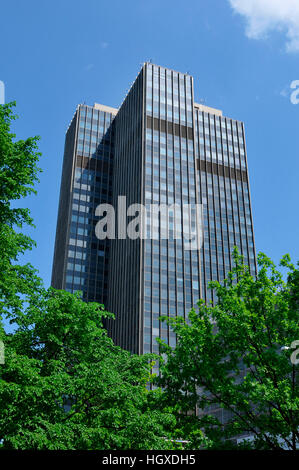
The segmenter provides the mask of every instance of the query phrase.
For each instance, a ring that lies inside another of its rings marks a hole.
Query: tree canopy
[[[200,300],[197,310],[190,311],[188,322],[179,317],[168,320],[177,335],[177,345],[173,350],[161,341],[161,351],[168,359],[161,365],[162,377],[156,382],[165,389],[164,399],[176,409],[182,432],[189,440],[191,448],[203,446],[214,448],[234,448],[239,436],[239,447],[248,447],[260,449],[295,449],[299,444],[299,384],[294,363],[290,362],[291,346],[299,337],[299,271],[290,261],[289,255],[284,257],[280,263],[288,270],[287,281],[271,260],[261,253],[258,257],[259,272],[256,277],[250,274],[248,267],[244,266],[242,258],[235,249],[234,255],[235,267],[223,283],[213,282],[209,285],[217,294],[217,305],[206,305]],[[187,412],[196,408],[200,411],[198,417]],[[241,439],[250,435],[250,440]]]
[[[31,137],[25,140],[15,140],[15,134],[11,131],[12,123],[17,117],[13,112],[14,103],[0,105],[0,315],[9,315],[20,314],[27,297],[39,291],[41,280],[37,277],[37,272],[30,263],[24,264],[19,263],[21,255],[32,248],[35,244],[33,240],[22,232],[22,228],[27,225],[32,226],[33,222],[28,208],[18,207],[20,200],[35,192],[34,185],[38,180],[38,176],[41,170],[38,166],[38,162],[41,155],[38,151],[38,143],[39,137]]]
[[[0,436],[4,441],[4,448],[29,449],[127,449],[170,448],[166,440],[176,420],[167,409],[161,411],[157,406],[161,391],[149,391],[147,385],[150,380],[150,360],[154,357],[132,355],[113,344],[102,324],[102,319],[110,316],[100,304],[83,302],[77,295],[51,289],[27,308],[26,315],[16,319],[18,327],[15,333],[5,336],[5,365],[1,365],[0,396]]]

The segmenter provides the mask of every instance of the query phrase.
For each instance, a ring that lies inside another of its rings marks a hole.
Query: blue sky
[[[31,209],[37,228],[29,232],[37,242],[37,247],[25,258],[39,269],[46,285],[50,284],[65,132],[78,103],[92,104],[97,102],[115,107],[119,106],[144,61],[151,59],[154,63],[193,74],[196,100],[203,99],[207,105],[222,109],[225,115],[245,122],[256,243],[257,251],[265,252],[276,261],[288,251],[294,260],[299,260],[298,180],[299,166],[299,107],[290,102],[290,85],[293,80],[299,80],[299,10],[295,0],[187,0],[183,2],[176,0],[113,0],[109,2],[100,0],[54,0],[50,2],[12,0],[1,4],[1,43],[0,76],[6,87],[6,102],[16,100],[19,119],[15,126],[18,139],[33,135],[41,135],[40,148],[43,155],[40,163],[43,170],[38,187],[38,195],[28,198],[24,204]]]

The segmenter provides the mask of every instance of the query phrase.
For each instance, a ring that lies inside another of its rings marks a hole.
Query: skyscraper
[[[101,203],[111,202],[112,195],[111,191],[113,164],[114,140],[114,133],[113,120],[118,110],[105,106],[95,104],[94,107],[82,105],[78,106],[66,134],[61,183],[52,276],[52,287],[59,289],[65,289],[71,292],[82,291],[84,299],[90,301],[98,301],[106,303],[109,251],[109,240],[99,241],[96,237],[94,229],[96,223],[95,212],[95,207]]]
[[[79,106],[67,133],[64,159],[52,281],[54,287],[83,291],[84,299],[102,301],[117,317],[108,324],[110,333],[117,344],[136,353],[159,351],[155,338],[160,337],[174,347],[176,339],[173,332],[159,320],[160,316],[187,315],[198,299],[213,300],[213,294],[206,288],[211,279],[222,280],[231,268],[231,254],[234,246],[238,247],[253,274],[256,272],[256,264],[244,128],[243,123],[223,116],[221,111],[194,102],[194,82],[192,76],[151,64],[145,63],[119,109],[115,110],[99,105],[93,107]],[[175,204],[179,207],[181,226],[186,216],[184,205],[202,205],[201,224],[203,243],[199,250],[186,248],[183,236],[177,237],[178,224],[173,212],[169,212],[167,222],[160,213],[158,236],[148,237],[150,226],[146,218],[146,236],[133,239],[116,232],[116,239],[98,240],[95,236],[95,211],[98,204],[110,201],[115,210],[117,221],[124,217],[119,208],[119,196],[125,197],[126,208],[134,204],[142,205],[150,211],[152,206],[164,204],[168,206]],[[161,238],[161,231],[166,224],[170,237]]]

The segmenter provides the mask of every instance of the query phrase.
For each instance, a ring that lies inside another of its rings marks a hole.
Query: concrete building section
[[[222,116],[223,114],[224,113],[220,110],[210,107],[207,106],[202,104],[194,103],[194,108],[200,110],[198,111],[209,113],[209,114],[213,114],[217,116]]]
[[[116,115],[118,111],[118,109],[112,107],[97,103],[94,103],[94,109],[102,111],[108,113],[112,113],[110,114]]]

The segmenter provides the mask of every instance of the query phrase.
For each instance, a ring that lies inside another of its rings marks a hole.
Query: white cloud
[[[299,0],[228,0],[234,11],[246,17],[247,22],[246,29],[246,33],[249,38],[260,39],[266,37],[268,33],[275,30],[281,31],[285,33],[287,38],[286,45],[287,52],[299,52]]]
[[[290,89],[289,85],[285,87],[279,92],[279,95],[285,98],[288,98],[290,94]]]

